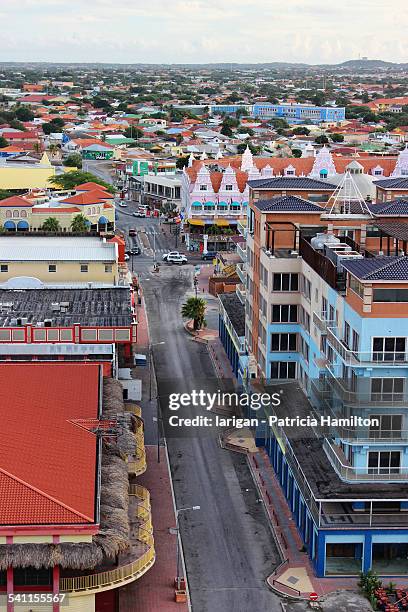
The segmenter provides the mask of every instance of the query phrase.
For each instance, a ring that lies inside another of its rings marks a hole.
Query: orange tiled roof
[[[83,192],[69,198],[62,200],[62,204],[63,203],[78,205],[85,205],[101,203],[109,198],[104,190],[95,189],[95,190]]]
[[[89,418],[94,420],[98,415],[99,379],[99,366],[95,364],[43,364],[20,364],[10,363],[0,365],[0,387],[3,391],[0,406],[1,425],[0,432],[0,524],[37,524],[94,523],[95,482],[97,447],[95,435],[69,422],[74,419]]]
[[[108,197],[113,197],[107,190],[105,187],[97,183],[90,181],[92,182],[88,182],[77,185],[75,188],[76,191],[89,191],[97,189],[99,190],[106,191]]]
[[[24,198],[19,196],[11,196],[11,197],[0,200],[0,206],[3,207],[31,207],[32,205],[33,204]]]

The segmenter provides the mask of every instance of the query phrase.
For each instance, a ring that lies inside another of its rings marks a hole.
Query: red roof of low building
[[[111,197],[106,191],[95,189],[95,190],[83,192],[68,198],[61,201],[65,203],[77,205],[85,205],[102,203],[107,199]]]
[[[6,132],[6,131],[1,135],[7,140],[21,140],[38,139],[38,137],[37,133],[30,131],[7,132]]]
[[[31,207],[33,203],[20,196],[11,196],[11,197],[0,200],[0,206],[3,207]]]
[[[89,182],[83,183],[81,184],[76,186],[75,189],[77,191],[90,191],[96,189],[102,190],[107,192],[109,198],[110,197],[114,197],[107,191],[106,187],[103,186],[95,182]]]
[[[0,368],[0,387],[3,393],[0,408],[1,425],[0,432],[0,525],[29,525],[94,523],[96,469],[97,465],[97,444],[95,434],[76,425],[75,419],[94,419],[98,417],[99,397],[99,364],[37,363],[1,363]]]

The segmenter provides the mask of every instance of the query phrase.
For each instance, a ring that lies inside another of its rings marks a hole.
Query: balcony
[[[242,304],[245,305],[246,294],[246,290],[244,285],[242,284],[237,284],[236,289],[236,294]]]
[[[246,263],[247,259],[246,250],[246,243],[244,246],[240,246],[245,243],[237,243],[237,252],[243,262]]]
[[[150,495],[146,488],[137,485],[130,485],[129,492],[130,540],[130,547],[128,551],[119,555],[118,562],[118,567],[103,572],[60,579],[60,592],[69,593],[73,596],[89,592],[103,591],[123,586],[138,579],[151,568],[155,561],[154,537],[152,533]]]
[[[335,327],[327,327],[327,339],[329,343],[346,365],[356,366],[379,367],[406,367],[408,363],[408,353],[399,351],[391,352],[382,351],[380,352],[362,352],[350,350],[340,338],[339,329]]]
[[[379,468],[374,472],[374,468],[371,468],[373,473],[368,473],[368,468],[355,467],[349,464],[342,451],[336,444],[332,443],[325,439],[323,443],[323,448],[336,471],[341,478],[348,482],[358,481],[369,482],[382,482],[408,481],[408,468],[404,467],[394,468]]]
[[[239,234],[245,238],[247,237],[247,219],[241,219],[243,220],[239,220],[237,224],[237,230]]]
[[[240,263],[236,265],[236,269],[235,270],[237,274],[241,281],[241,283],[245,285],[246,283],[246,266],[244,263]]]
[[[373,406],[384,407],[404,407],[408,406],[408,394],[406,391],[398,392],[384,392],[380,393],[372,392],[369,385],[372,379],[362,381],[369,384],[362,385],[358,385],[356,389],[351,390],[349,381],[335,376],[331,369],[328,368],[330,375],[325,378],[325,382],[326,386],[324,391],[326,397],[334,395],[342,401],[344,405],[350,406],[358,408],[367,407],[372,408]]]
[[[313,322],[322,334],[327,334],[327,328],[329,327],[333,327],[334,323],[336,322],[332,321],[327,320],[327,313],[323,313],[323,312],[319,314],[315,312],[313,312]]]
[[[133,475],[138,476],[142,474],[146,471],[147,467],[146,458],[146,454],[144,442],[144,428],[143,421],[140,417],[135,414],[136,418],[136,433],[135,431],[136,450],[135,455],[128,457],[127,463],[128,467],[128,473]]]

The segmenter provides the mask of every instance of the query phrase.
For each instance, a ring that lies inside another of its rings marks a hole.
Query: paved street
[[[214,428],[210,435],[182,437],[167,436],[167,443],[177,508],[200,505],[201,509],[180,514],[180,527],[193,612],[248,612],[252,610],[280,610],[280,600],[267,587],[265,580],[279,560],[262,504],[259,503],[257,493],[244,456],[221,449],[218,440],[219,430]],[[137,243],[142,249],[142,255],[133,258],[133,266],[141,281],[148,317],[151,343],[165,342],[153,348],[159,398],[163,399],[170,390],[187,391],[199,389],[210,380],[214,380],[214,368],[205,345],[194,342],[184,329],[179,309],[187,296],[193,293],[193,265],[179,266],[162,265],[158,276],[151,273],[154,245],[156,249],[157,260],[161,260],[160,252],[174,247],[174,236],[162,232],[157,219],[139,219],[131,216],[133,209],[130,202],[127,208],[118,209],[117,225],[129,239],[128,231],[131,226],[137,228],[137,237],[129,240],[129,247]],[[216,326],[216,304],[213,298],[209,304],[208,321],[211,326]],[[155,414],[145,414],[145,421],[150,422]],[[189,257],[189,262],[198,263],[197,256]],[[153,230],[157,230],[157,236],[153,239]]]
[[[179,438],[167,437],[177,507],[200,505],[202,510],[180,514],[180,525],[186,560],[193,612],[215,612],[261,610],[280,610],[278,598],[268,590],[264,580],[278,560],[273,540],[267,523],[262,505],[257,502],[257,495],[244,456],[220,449],[215,429],[210,436],[202,437],[194,436]],[[148,315],[152,342],[165,342],[165,346],[157,346],[154,350],[159,395],[167,394],[169,381],[179,390],[199,389],[204,380],[214,378],[214,370],[205,345],[194,343],[183,328],[179,313],[185,294],[192,289],[192,266],[182,267],[163,267],[160,276],[142,280]]]

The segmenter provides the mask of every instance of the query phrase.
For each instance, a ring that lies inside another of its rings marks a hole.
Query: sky
[[[408,47],[405,27],[408,22],[408,0],[283,0],[148,0],[0,0],[1,46],[0,61],[11,61],[157,63],[261,62],[280,61],[312,63],[336,63],[361,56],[398,62],[408,62]]]

